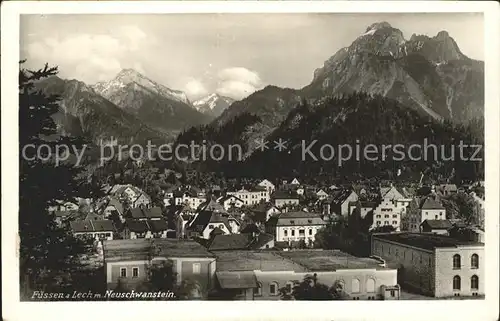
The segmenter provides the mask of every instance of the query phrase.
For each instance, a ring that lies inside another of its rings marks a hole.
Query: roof
[[[162,239],[133,239],[129,240],[119,240],[103,241],[104,258],[105,262],[130,261],[141,260],[147,260],[156,257],[161,257],[172,258],[177,257],[200,258],[212,258],[215,256],[206,250],[202,245],[192,240]]]
[[[251,234],[236,234],[220,235],[216,235],[213,239],[208,248],[210,251],[223,250],[242,250],[247,249],[248,245],[252,241]]]
[[[264,246],[268,243],[274,240],[274,235],[266,233],[259,233],[256,238],[254,238],[252,243],[250,244],[250,248],[255,250],[259,249]]]
[[[228,230],[231,230],[228,219],[228,213],[223,213],[217,212],[204,210],[204,211],[199,212],[189,224],[188,228],[193,231],[202,232],[206,227],[210,223],[221,223],[225,225]]]
[[[344,252],[337,250],[291,250],[287,251],[279,252],[279,255],[305,267],[309,271],[332,271],[340,269],[385,269],[383,266],[383,262],[372,258],[360,257],[356,257]]]
[[[265,202],[267,203],[259,203],[256,207],[251,210],[254,212],[260,212],[267,213],[267,211],[274,207],[275,208],[277,209],[275,205],[274,204],[270,202]]]
[[[481,246],[485,244],[478,242],[461,241],[444,235],[421,233],[411,233],[404,232],[400,233],[373,234],[374,239],[375,237],[383,240],[395,242],[427,250],[433,250],[436,248],[455,248],[459,246]]]
[[[337,204],[341,204],[345,202],[345,201],[354,191],[350,189],[342,189],[338,190],[334,190],[331,196],[334,203]]]
[[[279,190],[274,193],[273,192],[272,198],[275,199],[299,199],[298,195],[295,195],[291,193],[285,191]]]
[[[148,220],[147,223],[149,226],[152,232],[160,232],[164,231],[168,229],[168,225],[166,221],[162,219],[158,220]]]
[[[123,206],[116,198],[112,197],[109,200],[108,204],[105,206],[114,206],[116,209],[120,214],[123,214],[123,210],[124,210]]]
[[[422,221],[421,225],[426,225],[432,229],[450,229],[452,226],[451,222],[448,220],[428,220],[428,219],[423,222]]]
[[[222,203],[232,198],[233,198],[243,203],[245,202],[238,197],[234,195],[229,195],[229,194],[224,196],[219,199],[219,203]]]
[[[149,227],[145,221],[139,221],[131,219],[127,219],[125,224],[129,231],[130,230],[131,232],[140,233],[144,233],[148,231],[149,229]]]
[[[306,270],[304,267],[285,258],[276,254],[276,251],[217,251],[215,254],[217,258],[217,265],[216,267],[217,271],[252,271],[256,270],[267,271],[284,271],[305,272]]]
[[[73,232],[102,232],[106,231],[107,232],[115,230],[112,220],[78,220],[70,222],[70,226]]]
[[[151,207],[153,208],[144,209],[143,212],[145,217],[150,218],[163,218],[162,211],[160,207]]]
[[[437,197],[433,196],[428,196],[430,197],[425,198],[421,206],[421,209],[444,209],[440,201],[437,200]]]
[[[216,201],[212,199],[209,200],[201,204],[198,208],[198,210],[203,211],[209,211],[222,212],[226,212],[226,211],[223,206]]]
[[[130,209],[130,213],[132,217],[133,218],[137,219],[141,218],[144,218],[143,212],[141,208],[132,208]]]
[[[276,225],[281,226],[307,225],[323,225],[327,223],[322,219],[320,214],[313,213],[307,212],[299,211],[297,212],[289,212],[280,214],[277,218]]]
[[[257,288],[257,282],[256,277],[254,273],[249,271],[240,271],[234,272],[223,271],[219,272],[216,272],[216,276],[220,286],[223,289],[238,289]]]

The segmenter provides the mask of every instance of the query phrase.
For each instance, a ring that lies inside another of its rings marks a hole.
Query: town
[[[103,187],[104,196],[98,199],[63,200],[49,209],[58,225],[68,227],[74,236],[89,242],[88,255],[81,258],[103,272],[95,282],[101,282],[106,291],[125,292],[153,289],[167,291],[184,288],[184,298],[215,300],[262,300],[319,299],[300,296],[300,283],[313,281],[332,289],[331,299],[352,300],[385,300],[484,297],[484,181],[458,186],[454,184],[433,184],[392,182],[388,181],[324,186],[304,184],[297,178],[286,180],[247,180],[242,184],[203,188],[177,181],[175,174],[172,183],[164,185],[154,199],[142,189],[132,184],[109,184]]]

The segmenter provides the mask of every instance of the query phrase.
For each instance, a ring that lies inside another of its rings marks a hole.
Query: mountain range
[[[163,143],[174,138],[181,131],[192,126],[208,123],[230,103],[231,99],[218,96],[215,101],[207,101],[211,112],[206,112],[201,105],[194,106],[189,100],[184,92],[171,89],[152,80],[132,69],[124,69],[117,74],[115,78],[107,82],[100,82],[94,85],[89,85],[77,80],[67,80],[54,76],[41,81],[37,84],[38,88],[49,94],[55,94],[60,96],[60,110],[54,117],[60,133],[79,136],[83,136],[96,143],[113,139],[122,142],[146,143],[149,139]]]
[[[235,101],[235,100],[229,97],[218,95],[220,94],[214,93],[199,99],[193,102],[195,109],[202,113],[215,117],[213,118],[217,117]]]
[[[208,125],[195,127],[179,135],[177,142],[185,143],[194,140],[228,144],[243,143],[246,160],[240,164],[211,164],[213,171],[231,171],[235,176],[250,168],[254,174],[278,175],[279,169],[287,173],[301,174],[310,170],[320,173],[326,169],[317,163],[303,162],[288,155],[279,158],[272,150],[256,151],[257,139],[264,139],[271,143],[278,138],[297,144],[300,139],[309,140],[317,137],[330,144],[345,143],[352,144],[358,136],[382,144],[398,142],[405,144],[412,142],[419,143],[426,137],[435,138],[442,134],[456,139],[473,140],[480,143],[484,140],[484,62],[471,59],[463,54],[455,41],[445,30],[432,37],[414,34],[407,40],[400,31],[386,22],[378,22],[371,25],[347,47],[339,50],[314,72],[311,83],[299,89],[268,86],[231,105],[218,117]],[[383,166],[374,171],[373,164],[367,164],[374,173],[392,170]],[[355,167],[353,174],[363,170]],[[349,138],[338,140],[338,136]],[[476,168],[473,173],[482,172]]]
[[[94,141],[115,137],[124,142],[143,142],[149,138],[165,141],[175,139],[182,141],[189,137],[210,142],[241,142],[245,144],[247,155],[251,155],[255,147],[255,139],[273,135],[274,131],[289,125],[289,115],[305,104],[309,106],[324,106],[326,101],[332,97],[343,97],[362,92],[372,96],[380,96],[396,102],[408,112],[415,113],[430,122],[460,124],[466,125],[484,118],[484,63],[467,57],[460,49],[455,40],[444,30],[435,36],[413,35],[407,40],[401,31],[382,21],[371,25],[347,47],[340,49],[315,70],[311,82],[300,89],[285,88],[269,85],[239,101],[216,94],[211,94],[192,103],[182,91],[171,89],[131,69],[123,69],[111,81],[89,85],[77,80],[66,80],[55,77],[39,82],[39,87],[47,92],[61,94],[61,110],[55,117],[61,132],[87,136]],[[334,121],[322,126],[339,126]],[[405,113],[397,113],[398,117]]]

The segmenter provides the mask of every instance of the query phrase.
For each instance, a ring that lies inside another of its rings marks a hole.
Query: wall
[[[313,241],[315,240],[315,236],[318,230],[324,227],[324,225],[305,225],[301,226],[276,226],[276,241],[297,241],[301,239],[305,239],[306,243],[310,240]],[[304,230],[304,234],[302,235],[299,234],[299,230]],[[293,237],[291,233],[292,229],[295,232]],[[309,230],[311,230],[313,234],[309,235]],[[285,231],[287,231],[287,236],[285,236]]]
[[[424,221],[428,219],[429,220],[445,220],[446,218],[446,213],[445,209],[422,209],[421,212],[420,222],[417,223],[421,224]]]
[[[140,261],[109,262],[106,265],[106,275],[107,289],[115,289],[118,283],[118,280],[121,279],[124,286],[129,290],[136,289],[144,285],[147,281],[147,261],[142,260]],[[120,278],[120,268],[127,268],[127,276],[124,278]],[[136,266],[139,270],[139,275],[136,279],[132,275],[132,269]]]
[[[299,199],[275,199],[275,206],[278,208],[288,205],[295,205],[299,204]]]
[[[393,269],[385,269],[381,270],[371,269],[350,269],[340,270],[334,271],[321,271],[317,272],[317,281],[330,287],[334,285],[336,281],[341,282],[344,290],[351,298],[368,299],[373,297],[377,298],[382,294],[381,289],[381,285],[392,286],[397,285],[397,270]],[[278,285],[278,289],[285,287],[287,282],[302,281],[306,275],[311,275],[311,272],[275,271],[258,271],[254,271],[258,282],[262,285],[261,296],[255,296],[254,300],[279,300],[281,295],[272,295],[270,292],[270,284],[276,282]],[[367,280],[371,278],[374,282],[374,291],[367,292]],[[353,279],[359,280],[359,291],[354,293],[352,291]]]
[[[404,288],[408,288],[415,291],[415,290],[424,294],[434,296],[435,278],[435,265],[434,252],[413,247],[398,243],[383,240],[373,237],[372,242],[372,254],[380,257],[387,261],[401,266],[398,273],[399,284]]]
[[[396,205],[396,202],[388,199],[384,199],[374,210],[373,215],[373,223],[372,228],[385,226],[386,225],[390,225],[394,227],[399,232],[401,225],[401,213],[402,209]]]
[[[436,297],[447,297],[454,296],[455,292],[461,296],[472,296],[472,292],[476,292],[483,296],[484,292],[484,263],[484,246],[461,246],[457,248],[444,248],[436,250],[436,258],[435,262],[436,266]],[[472,291],[470,285],[470,279],[472,275],[477,275],[479,278],[479,291]],[[461,277],[461,291],[453,291],[453,278],[456,274]],[[471,257],[474,253],[479,255],[479,269],[471,269]],[[461,256],[461,268],[457,270],[453,268],[453,255],[458,254]]]
[[[170,258],[174,263],[175,270],[177,273],[178,282],[181,282],[183,280],[189,280],[197,282],[201,287],[204,292],[213,287],[215,283],[215,275],[216,265],[215,258]],[[194,273],[193,268],[193,264],[200,264],[200,273]]]

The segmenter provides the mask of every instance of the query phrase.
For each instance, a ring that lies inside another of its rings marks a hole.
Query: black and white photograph
[[[255,3],[256,11],[224,9],[223,0],[198,13],[195,6],[169,11],[169,6],[147,12],[99,12],[73,8],[67,13],[34,10],[17,15],[19,37],[7,71],[16,73],[4,80],[5,19],[2,13],[2,98],[4,82],[15,81],[2,105],[3,140],[10,143],[9,152],[2,147],[2,169],[15,183],[2,180],[2,202],[11,197],[15,207],[3,210],[2,224],[15,232],[9,247],[12,277],[19,287],[8,293],[20,302],[48,307],[63,302],[114,302],[132,309],[137,301],[175,306],[177,301],[274,301],[272,309],[299,304],[290,301],[340,301],[367,317],[403,304],[406,309],[424,300],[427,304],[482,307],[476,316],[497,318],[498,307],[487,314],[486,303],[498,302],[498,274],[498,255],[498,82],[491,84],[488,74],[498,81],[498,49],[486,22],[487,9],[498,14],[498,5],[477,3],[477,10],[393,12],[371,4],[372,11],[299,10],[275,11]],[[258,302],[244,302],[239,311],[251,311]],[[401,311],[401,317],[417,317],[422,304],[413,312]],[[203,309],[183,305],[185,319],[191,310]],[[351,301],[377,301],[368,306]],[[280,308],[285,320],[288,308]]]

